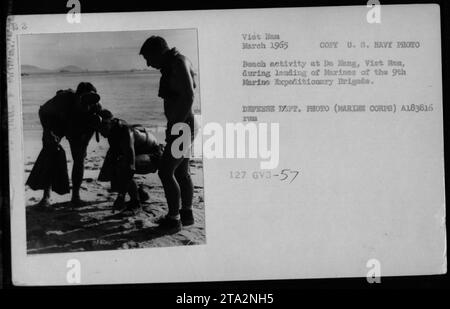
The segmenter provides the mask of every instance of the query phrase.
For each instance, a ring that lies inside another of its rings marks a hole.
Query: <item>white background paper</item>
[[[203,125],[209,122],[239,122],[243,118],[242,105],[305,104],[366,104],[394,102],[398,104],[433,104],[434,111],[426,114],[286,114],[268,113],[260,116],[260,122],[280,122],[280,168],[300,169],[299,177],[291,185],[274,180],[230,179],[230,171],[259,171],[259,160],[204,159],[204,178],[207,245],[26,256],[25,207],[20,102],[20,59],[13,60],[14,81],[7,86],[11,110],[10,139],[12,239],[12,260],[13,282],[19,285],[66,285],[67,261],[73,257],[81,261],[81,284],[88,284],[310,278],[367,276],[367,260],[375,258],[381,262],[381,276],[436,274],[446,272],[441,63],[439,7],[435,5],[381,6],[381,24],[370,24],[366,21],[367,7],[294,8],[222,11],[197,11],[114,14],[82,14],[81,24],[68,24],[65,15],[17,16],[12,19],[18,24],[27,23],[27,30],[14,31],[13,42],[23,33],[38,33],[193,28],[198,30],[200,89]],[[352,58],[357,60],[392,57],[405,60],[408,65],[407,79],[380,80],[370,87],[241,87],[242,60],[293,59]],[[421,41],[421,50],[373,50],[319,49],[319,42],[348,40]],[[278,33],[291,44],[286,51],[245,51],[241,49],[242,33]]]

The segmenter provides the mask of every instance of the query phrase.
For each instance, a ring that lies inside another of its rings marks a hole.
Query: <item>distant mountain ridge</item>
[[[96,70],[90,71],[86,69],[79,67],[75,65],[69,65],[61,67],[57,69],[47,69],[39,67],[34,65],[29,65],[25,64],[21,66],[21,74],[24,75],[34,74],[47,73],[78,73],[87,72],[85,73],[94,72],[108,72],[106,73],[113,72],[158,72],[157,70],[148,68],[141,69],[119,70]]]
[[[70,65],[62,67],[57,70],[59,72],[81,72],[86,71],[86,70],[74,65]]]
[[[49,70],[45,69],[32,65],[21,65],[21,71],[23,75],[23,73],[30,74],[37,73],[52,72]]]
[[[21,65],[21,70],[22,74],[29,74],[42,73],[63,72],[82,72],[86,71],[86,70],[74,65],[69,65],[59,68],[55,70],[46,69],[33,65],[28,65],[24,64],[26,65]]]

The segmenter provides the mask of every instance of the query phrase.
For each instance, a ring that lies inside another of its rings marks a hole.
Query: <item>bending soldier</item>
[[[131,125],[120,119],[114,118],[111,112],[107,110],[102,110],[99,114],[102,120],[99,131],[102,135],[107,138],[110,146],[98,178],[99,181],[111,181],[111,191],[118,192],[118,196],[114,204],[114,210],[118,210],[125,209],[135,211],[141,209],[141,198],[144,194],[140,192],[136,183],[133,179],[134,174],[147,174],[157,172],[159,161],[163,151],[163,145],[159,144],[154,136],[141,125]],[[125,196],[128,192],[130,199],[129,203],[125,207]]]
[[[44,190],[43,197],[38,205],[45,206],[50,206],[50,194],[51,190],[61,194],[69,193],[69,181],[67,173],[67,164],[64,150],[60,145],[61,138],[66,137],[69,142],[73,160],[72,177],[72,203],[76,206],[80,205],[81,201],[79,192],[84,172],[84,161],[88,144],[94,132],[92,122],[96,114],[101,110],[100,97],[92,84],[87,82],[81,82],[75,91],[71,90],[59,90],[55,96],[39,108],[39,116],[43,129],[43,147],[27,181],[27,185],[34,190]]]

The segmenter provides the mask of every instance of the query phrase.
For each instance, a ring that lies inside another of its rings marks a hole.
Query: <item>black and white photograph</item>
[[[173,157],[170,148],[177,136],[171,134],[172,125],[180,122],[188,125],[194,138],[200,124],[200,106],[197,39],[196,29],[31,34],[20,36],[20,53],[21,91],[23,114],[23,144],[26,186],[26,232],[27,254],[35,254],[178,246],[206,244],[203,190],[203,170],[201,156],[193,156],[192,146],[181,158]]]
[[[163,284],[205,284],[224,282],[229,286],[216,294],[194,295],[185,290],[168,300],[168,304],[275,303],[279,299],[273,289],[251,294],[234,293],[235,282],[283,282],[308,279],[305,283],[320,286],[323,279],[351,279],[368,286],[381,286],[393,277],[440,276],[447,273],[447,244],[443,126],[445,84],[442,75],[441,7],[434,4],[396,5],[363,5],[194,10],[88,12],[84,6],[56,14],[11,15],[7,22],[7,85],[9,194],[7,211],[10,221],[2,236],[11,243],[11,250],[2,256],[12,264],[5,272],[14,286],[77,286]]]

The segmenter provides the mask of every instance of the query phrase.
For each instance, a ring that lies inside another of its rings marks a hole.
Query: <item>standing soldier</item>
[[[168,214],[158,220],[159,226],[169,233],[175,233],[181,230],[181,224],[185,226],[194,224],[194,219],[192,211],[193,185],[189,170],[189,159],[187,155],[181,157],[175,156],[171,153],[172,143],[180,136],[171,134],[172,127],[178,123],[187,124],[191,131],[191,139],[194,139],[194,116],[192,110],[194,99],[194,87],[195,89],[194,72],[191,62],[175,48],[169,49],[167,43],[162,37],[152,36],[145,41],[139,53],[146,59],[147,65],[160,70],[161,76],[158,96],[164,100],[164,112],[167,119],[166,144],[160,164],[158,173],[163,185],[168,207]]]

